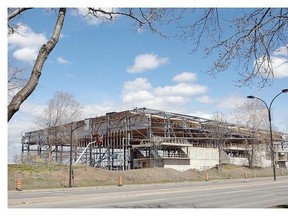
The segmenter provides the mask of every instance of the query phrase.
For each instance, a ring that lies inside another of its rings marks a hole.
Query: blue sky
[[[247,102],[246,96],[251,94],[259,97],[269,103],[273,97],[283,89],[288,88],[288,64],[283,65],[284,77],[274,79],[273,85],[258,89],[254,87],[235,87],[234,82],[239,76],[233,67],[213,78],[206,73],[213,60],[213,56],[205,59],[201,51],[191,54],[191,44],[176,40],[163,38],[146,30],[136,32],[129,19],[117,18],[116,22],[102,23],[98,21],[85,19],[75,14],[75,10],[68,10],[60,40],[45,63],[39,83],[36,89],[8,124],[8,161],[13,163],[13,156],[20,153],[21,145],[21,133],[37,128],[33,122],[33,116],[42,111],[48,101],[56,91],[63,91],[73,94],[76,99],[83,106],[83,118],[98,116],[113,111],[118,111],[140,107],[145,107],[209,118],[216,112],[221,112],[230,115],[237,106]],[[14,57],[27,68],[27,73],[29,73],[39,47],[49,38],[53,29],[56,17],[56,12],[48,12],[43,9],[29,11],[18,21],[25,25],[20,31],[28,37],[8,37],[8,54]],[[287,132],[288,128],[288,113],[287,109],[288,95],[282,94],[273,104],[273,122],[280,131]]]

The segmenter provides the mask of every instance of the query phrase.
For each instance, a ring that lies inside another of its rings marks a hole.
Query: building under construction
[[[196,169],[203,170],[223,164],[251,165],[262,167],[271,166],[271,148],[268,131],[256,131],[246,127],[193,116],[142,108],[134,108],[136,109],[117,112],[106,113],[106,115],[83,120],[64,125],[24,133],[22,139],[22,155],[37,155],[41,158],[49,159],[57,163],[69,163],[70,157],[74,164],[82,163],[88,166],[97,167],[113,170],[139,169],[149,167],[165,167],[179,170]],[[276,164],[280,167],[288,167],[288,135],[274,132],[273,137],[273,142]]]

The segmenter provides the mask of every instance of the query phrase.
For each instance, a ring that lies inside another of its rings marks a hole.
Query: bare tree
[[[239,80],[237,80],[237,85],[252,85],[255,80],[260,88],[272,82],[274,76],[275,58],[272,53],[282,54],[280,53],[287,53],[288,36],[287,32],[288,22],[288,8],[277,8],[223,9],[215,9],[207,8],[197,12],[196,16],[190,24],[180,27],[181,31],[179,32],[178,37],[185,40],[192,40],[195,44],[195,48],[199,48],[200,44],[210,38],[210,45],[204,48],[207,56],[209,56],[214,52],[218,55],[209,71],[210,75],[214,75],[218,72],[224,71],[234,63],[236,63],[236,69],[240,69],[238,73],[239,75]],[[287,63],[287,56],[282,56],[280,57],[286,59],[283,63]],[[230,20],[226,17],[231,17]]]
[[[39,129],[48,128],[47,133],[47,138],[48,138],[47,142],[49,147],[48,152],[48,160],[51,161],[52,147],[53,144],[57,145],[61,141],[65,142],[64,140],[68,138],[67,129],[65,125],[69,123],[81,119],[81,107],[79,103],[74,99],[73,95],[65,92],[56,92],[52,99],[49,100],[47,106],[40,115],[35,116],[34,122]]]
[[[25,69],[18,66],[14,63],[14,61],[9,60],[8,63],[8,96],[9,102],[15,94],[20,89],[24,86],[26,81],[25,74]]]
[[[81,116],[81,106],[75,99],[71,94],[64,92],[56,92],[53,97],[48,101],[47,106],[43,111],[43,113],[37,116],[36,116],[35,120],[36,126],[40,129],[48,127],[54,127],[70,123],[70,122],[78,120]]]
[[[266,142],[264,141],[269,139],[268,132],[266,137],[264,132],[261,135],[261,131],[266,130],[269,128],[269,124],[267,116],[267,111],[263,104],[259,101],[250,101],[246,103],[245,103],[236,109],[235,113],[235,117],[237,124],[245,126],[246,128],[250,128],[249,135],[250,137],[251,135],[251,140],[247,140],[246,145],[247,154],[246,156],[248,160],[249,168],[250,168],[254,167],[256,162],[257,162],[257,153],[261,150],[263,150],[260,145],[259,141]]]
[[[227,122],[226,122],[224,114],[218,112],[213,115],[213,119],[215,122],[215,123],[212,128],[212,133],[214,133],[214,135],[212,135],[216,138],[215,140],[218,147],[219,159],[219,167],[221,170],[222,166],[224,156],[223,153],[224,152],[223,148],[225,145],[226,141],[225,137],[226,139],[227,134],[229,134],[229,129],[227,126]]]
[[[221,171],[222,168],[224,156],[223,153],[224,152],[223,147],[225,146],[227,134],[229,134],[229,129],[227,126],[227,122],[226,122],[224,114],[219,112],[215,112],[217,113],[214,113],[211,121],[204,124],[205,133],[206,137],[208,137],[212,140],[214,145],[218,148],[218,157],[219,159],[218,166]]]

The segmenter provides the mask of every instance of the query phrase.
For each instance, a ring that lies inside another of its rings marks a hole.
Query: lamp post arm
[[[278,95],[275,97],[274,98],[270,104],[269,108],[267,104],[263,99],[257,97],[253,97],[256,99],[262,101],[265,105],[267,109],[268,112],[269,122],[271,122],[271,115],[270,108],[271,110],[271,105],[273,101]]]
[[[84,123],[78,126],[73,129],[72,128],[72,124],[71,127],[71,133],[77,129],[83,126],[84,124],[85,126],[85,121]]]
[[[275,99],[281,94],[283,93],[283,91],[279,93],[272,99],[272,100],[269,106],[269,109],[271,109],[272,104]]]

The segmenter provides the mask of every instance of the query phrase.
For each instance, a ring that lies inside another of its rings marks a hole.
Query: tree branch
[[[11,12],[8,16],[7,21],[9,21],[15,17],[19,15],[23,12],[27,10],[28,10],[33,8],[19,8]]]
[[[48,57],[49,53],[52,51],[59,39],[62,28],[63,25],[66,12],[66,8],[60,8],[59,10],[57,22],[56,22],[53,34],[50,40],[45,44],[41,47],[36,60],[30,77],[28,81],[24,87],[14,96],[8,106],[8,122],[19,109],[21,105],[29,96],[34,90],[36,87],[40,78],[42,69],[45,62]]]

